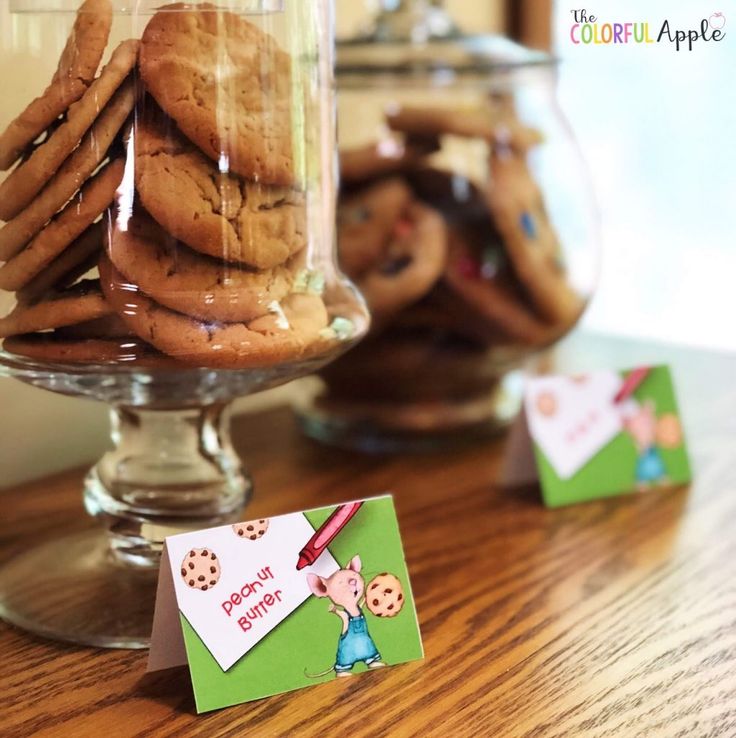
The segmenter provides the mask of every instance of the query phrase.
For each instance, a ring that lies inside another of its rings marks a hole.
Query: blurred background
[[[726,38],[720,44],[697,44],[693,52],[643,45],[579,47],[570,42],[571,11],[581,7],[579,3],[541,0],[448,0],[446,5],[464,32],[503,32],[533,47],[551,49],[560,60],[558,87],[560,102],[580,141],[598,201],[604,250],[599,288],[579,330],[690,345],[722,351],[736,351],[736,335],[731,322],[736,313],[736,293],[731,282],[736,271],[736,142],[736,93],[730,76],[736,64],[736,2],[728,0],[715,8],[699,0],[615,0],[587,6],[588,11],[612,21],[647,21],[658,28],[666,17],[674,28],[698,27],[700,19],[720,10],[726,18]],[[5,379],[0,379],[0,415],[3,421],[3,438],[0,444],[0,488],[96,459],[108,444],[106,408],[87,401],[60,397]],[[336,0],[339,37],[348,37],[364,26],[379,0]],[[290,387],[241,402],[239,411],[283,400]],[[8,33],[7,3],[0,4],[0,32]]]

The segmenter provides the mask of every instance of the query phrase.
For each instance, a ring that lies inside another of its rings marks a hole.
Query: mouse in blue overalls
[[[355,664],[363,661],[370,670],[386,666],[376,646],[369,633],[366,619],[361,607],[365,602],[365,582],[360,573],[362,566],[361,558],[356,554],[345,569],[340,569],[327,578],[311,573],[307,575],[309,588],[316,597],[321,598],[328,597],[331,602],[329,611],[339,617],[342,622],[341,634],[338,643],[335,665],[320,674],[306,675],[315,678],[324,676],[334,671],[337,677],[349,677]]]
[[[638,489],[644,490],[654,485],[659,485],[667,483],[667,472],[663,459],[658,438],[658,421],[653,400],[646,400],[641,406],[633,402],[626,410],[623,420],[624,429],[630,434],[638,453],[635,470],[635,480]]]

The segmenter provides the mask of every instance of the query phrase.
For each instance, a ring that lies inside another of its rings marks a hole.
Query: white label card
[[[305,602],[311,594],[306,575],[309,571],[326,578],[340,568],[329,551],[325,551],[313,566],[297,572],[296,565],[301,549],[315,532],[302,512],[269,519],[266,531],[259,538],[256,520],[254,538],[238,533],[238,526],[226,526],[167,538],[162,566],[169,566],[170,576],[161,575],[149,664],[150,671],[187,662],[180,640],[169,642],[158,634],[182,632],[172,626],[180,611],[199,636],[223,671],[227,671],[277,626]]]
[[[619,373],[612,371],[600,371],[579,377],[551,376],[530,379],[525,394],[525,412],[531,435],[544,453],[560,479],[569,479],[574,475],[622,431],[622,415],[613,400],[624,382]]]

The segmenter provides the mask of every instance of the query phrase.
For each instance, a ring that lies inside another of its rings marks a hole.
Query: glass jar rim
[[[74,14],[78,12],[81,0],[9,0],[9,11],[13,14],[60,14],[69,13]],[[252,14],[264,14],[284,11],[284,0],[216,0],[216,10]],[[162,10],[166,11],[166,6],[173,4],[178,0],[112,0],[113,12],[119,15],[151,15]]]
[[[422,43],[410,43],[399,41],[381,41],[363,37],[338,41],[336,71],[337,76],[370,75],[409,77],[447,72],[453,75],[474,75],[499,73],[536,68],[555,68],[559,60],[546,52],[529,49],[501,36],[490,34],[458,34],[439,39],[432,39]]]

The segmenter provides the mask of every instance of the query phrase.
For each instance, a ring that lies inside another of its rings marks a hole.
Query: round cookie
[[[542,142],[543,138],[540,132],[522,125],[515,116],[505,110],[495,107],[466,109],[448,108],[423,108],[406,106],[387,112],[387,121],[392,130],[415,136],[434,137],[445,135],[454,135],[462,137],[486,139],[493,147],[511,148],[521,153]]]
[[[177,2],[154,15],[144,31],[141,42],[140,71],[145,87],[166,113],[173,118],[183,133],[216,163],[226,157],[231,171],[262,183],[289,186],[294,183],[291,111],[292,100],[290,56],[279,47],[275,39],[239,15],[219,10],[211,3],[201,3],[195,7]]]
[[[294,275],[288,266],[279,266],[267,271],[251,271],[198,254],[171,237],[144,213],[138,212],[128,222],[128,231],[113,228],[109,237],[108,253],[115,268],[145,293],[164,306],[202,320],[229,322],[246,322],[268,313],[271,305],[287,296],[294,284]]]
[[[557,326],[551,326],[540,319],[526,303],[528,299],[503,271],[485,277],[480,248],[473,248],[473,234],[457,229],[451,229],[449,239],[450,252],[444,282],[452,293],[454,301],[462,304],[462,312],[466,322],[483,324],[489,328],[489,343],[511,343],[516,342],[526,345],[542,346],[550,343],[566,330]]]
[[[102,295],[98,281],[86,281],[65,290],[50,295],[40,302],[28,305],[18,304],[8,316],[0,319],[0,338],[69,326],[99,318],[110,314],[112,310]]]
[[[0,218],[7,221],[17,216],[22,209],[28,205],[52,177],[80,142],[84,135],[124,81],[135,65],[138,51],[138,41],[129,39],[118,46],[100,75],[88,88],[81,99],[70,107],[65,120],[43,144],[39,146],[27,160],[22,162],[0,185]]]
[[[536,397],[535,406],[539,414],[545,417],[552,417],[557,413],[558,407],[556,396],[551,392],[546,391]]]
[[[560,245],[546,211],[541,193],[522,157],[508,152],[491,156],[492,181],[487,194],[489,205],[497,227],[502,237],[515,273],[541,316],[548,322],[558,327],[570,327],[578,320],[584,308],[584,301],[570,286],[560,259]]]
[[[659,418],[657,422],[656,432],[657,444],[663,448],[668,449],[675,449],[682,445],[683,441],[683,432],[681,423],[679,417],[674,413],[666,413]]]
[[[232,527],[235,533],[239,537],[254,541],[262,538],[267,531],[269,526],[269,519],[259,519],[242,523],[234,524]]]
[[[16,255],[73,196],[90,177],[107,155],[108,150],[121,130],[135,103],[135,83],[131,80],[124,83],[102,112],[73,154],[66,161],[39,195],[15,218],[0,229],[0,260],[7,260]]]
[[[17,160],[29,145],[75,102],[81,98],[94,78],[108,41],[112,20],[112,3],[108,0],[85,0],[78,10],[74,26],[63,51],[51,82],[42,95],[31,102],[20,115],[16,117],[0,135],[0,170],[6,170]]]
[[[160,354],[138,339],[125,338],[121,339],[92,339],[70,338],[55,331],[48,333],[36,333],[10,337],[4,340],[3,345],[4,350],[10,353],[39,361],[67,364],[102,364],[113,363],[117,366],[129,365],[133,368],[182,368],[175,360]]]
[[[112,203],[124,172],[124,163],[122,158],[109,163],[84,185],[80,192],[31,242],[26,248],[0,268],[0,289],[11,291],[22,289],[51,263],[96,220]]]
[[[405,600],[403,590],[400,580],[392,574],[382,573],[373,578],[368,584],[365,591],[366,604],[370,612],[379,617],[388,618],[396,616],[402,610]]]
[[[322,335],[328,324],[327,311],[320,297],[309,294],[293,294],[286,298],[278,308],[278,313],[261,317],[249,323],[229,323],[201,322],[157,304],[124,279],[113,267],[106,256],[100,260],[100,272],[103,291],[113,308],[136,334],[164,353],[188,364],[196,366],[234,368],[263,367],[282,362],[303,360],[327,351],[334,345],[334,341]]]
[[[217,166],[193,146],[159,113],[149,110],[140,117],[135,129],[136,151],[136,182],[138,195],[143,205],[158,223],[173,236],[197,251],[221,260],[248,265],[260,269],[269,269],[282,264],[305,247],[307,242],[306,204],[304,194],[289,188],[244,181],[220,172]]]
[[[378,320],[385,319],[419,300],[431,290],[443,274],[447,257],[447,234],[444,222],[440,215],[420,203],[412,203],[405,209],[403,218],[396,226],[393,238],[385,252],[381,262],[356,281],[374,317]]]
[[[392,138],[387,138],[377,143],[357,148],[340,150],[340,172],[342,185],[348,185],[404,172],[418,166],[423,159],[439,150],[439,140],[435,137],[409,137],[406,142],[396,140]]]
[[[432,167],[421,167],[413,170],[404,175],[414,195],[428,206],[441,213],[446,222],[451,225],[466,225],[470,224],[491,232],[493,228],[484,192],[470,179],[461,174]]]
[[[217,584],[221,575],[221,569],[219,559],[213,551],[204,548],[202,549],[191,549],[184,558],[181,565],[180,574],[185,583],[191,588],[206,591]]]
[[[18,302],[28,303],[38,300],[48,291],[67,287],[96,265],[103,247],[103,221],[98,221],[91,226],[82,234],[42,271],[21,289],[16,295]]]
[[[338,243],[341,267],[353,280],[373,267],[381,260],[402,213],[412,200],[411,190],[402,179],[395,177],[380,181],[354,194],[341,197],[338,210]]]

